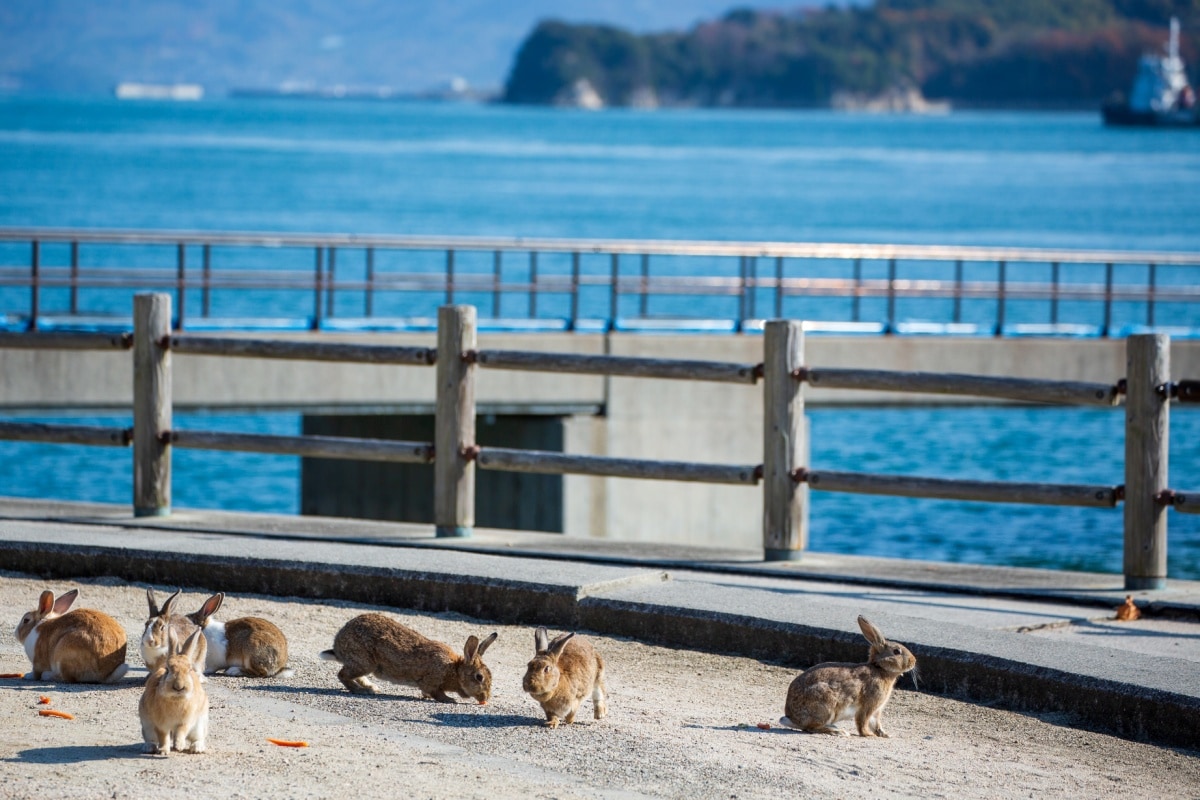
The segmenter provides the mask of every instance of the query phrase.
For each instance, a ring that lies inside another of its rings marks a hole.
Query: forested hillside
[[[639,35],[618,27],[542,21],[523,42],[505,87],[506,102],[554,105],[796,107],[865,104],[880,96],[906,92],[959,107],[1090,107],[1129,85],[1141,53],[1163,47],[1170,15],[1183,22],[1182,54],[1195,76],[1200,59],[1200,0],[878,0],[869,5],[790,11],[736,10],[683,31]]]

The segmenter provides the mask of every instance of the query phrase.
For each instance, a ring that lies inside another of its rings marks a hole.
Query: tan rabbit
[[[144,752],[166,755],[172,750],[199,753],[204,752],[207,732],[209,706],[207,697],[195,665],[203,636],[200,630],[193,631],[181,647],[173,629],[168,629],[169,654],[164,663],[151,673],[147,680],[139,705],[139,713],[145,745]]]
[[[24,615],[15,629],[16,639],[23,645],[33,667],[25,678],[34,680],[92,683],[110,683],[118,681],[129,670],[126,663],[127,639],[125,629],[112,617],[97,610],[80,609],[67,613],[79,594],[78,588],[62,594],[56,601],[52,592],[46,590],[40,595],[38,607]]]
[[[900,676],[916,667],[916,659],[907,648],[900,644],[888,641],[879,630],[862,615],[856,620],[870,645],[868,661],[860,664],[828,662],[813,666],[796,677],[789,686],[784,715],[779,724],[804,731],[840,735],[849,735],[835,725],[838,721],[854,719],[860,736],[887,736],[882,727],[882,713]]]
[[[177,591],[166,600],[161,608],[157,606],[155,594],[152,589],[147,588],[146,593],[149,609],[149,613],[140,642],[140,652],[148,670],[152,672],[164,663],[169,655],[168,631],[173,630],[178,640],[185,640],[198,626],[187,617],[176,613],[176,608],[181,591]],[[207,646],[202,637],[198,648],[196,668],[203,676]]]
[[[540,626],[535,632],[535,657],[528,663],[522,687],[542,706],[548,727],[556,728],[561,720],[569,724],[573,722],[577,711],[585,696],[591,695],[595,720],[603,719],[607,712],[603,660],[588,641],[571,633],[561,635],[549,642],[546,628]]]
[[[391,683],[415,687],[421,691],[423,697],[446,703],[457,702],[447,694],[453,692],[465,698],[472,698],[485,705],[491,694],[491,673],[482,660],[483,654],[499,635],[494,632],[481,642],[475,635],[468,637],[461,656],[448,645],[431,639],[381,614],[367,613],[350,620],[335,636],[333,648],[320,653],[320,658],[343,663],[337,677],[351,692],[374,694],[378,689],[368,680],[372,676]]]
[[[224,593],[217,593],[208,598],[197,612],[187,615],[187,619],[202,628],[207,645],[207,654],[204,671],[209,673],[225,670],[225,675],[256,677],[290,677],[295,673],[286,667],[288,660],[288,644],[285,635],[273,622],[257,617],[245,617],[222,622],[212,618],[223,602]]]

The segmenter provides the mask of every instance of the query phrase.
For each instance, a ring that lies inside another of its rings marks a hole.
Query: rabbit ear
[[[479,644],[477,656],[482,657],[487,648],[498,638],[498,632],[493,632]]]
[[[867,640],[873,645],[883,646],[887,640],[879,629],[863,616],[860,615],[857,619],[859,626]]]
[[[544,652],[549,648],[549,640],[547,630],[545,627],[538,627],[535,631],[535,651],[539,653]]]
[[[53,609],[54,603],[54,596],[52,592],[46,589],[39,597],[38,609],[38,613],[42,615],[46,615]]]
[[[178,639],[174,626],[167,626],[167,638],[168,646],[167,651],[169,655],[178,652]]]
[[[156,597],[153,590],[150,588],[146,588],[146,593],[149,611],[149,617],[153,618],[160,615],[160,610],[156,602]]]
[[[466,641],[463,652],[464,660],[468,662],[474,661],[477,656],[480,642],[477,636],[471,634]]]
[[[550,643],[548,650],[549,653],[556,658],[560,655],[563,649],[569,640],[575,636],[574,631],[560,636]]]
[[[53,604],[53,609],[56,614],[63,614],[67,612],[78,597],[79,589],[73,589],[60,596]]]
[[[161,608],[160,615],[165,617],[169,617],[173,615],[175,606],[182,591],[178,590],[166,600]]]
[[[211,617],[215,614],[222,604],[224,597],[224,593],[217,593],[208,598],[203,604],[196,615],[199,619],[199,624],[202,628]]]
[[[202,635],[202,631],[196,628],[189,636],[183,645],[179,652],[189,660],[194,662],[198,653],[199,643],[198,637]]]

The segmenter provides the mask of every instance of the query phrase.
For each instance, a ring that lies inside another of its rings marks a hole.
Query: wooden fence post
[[[161,516],[171,514],[171,446],[163,440],[172,427],[172,387],[170,350],[164,346],[171,329],[171,300],[168,294],[137,294],[134,298],[133,396],[134,436],[133,442],[134,472],[133,503],[135,516]]]
[[[800,559],[807,545],[808,531],[808,484],[795,481],[792,473],[805,463],[807,451],[802,382],[796,373],[803,366],[803,331],[800,322],[772,319],[764,325],[764,386],[763,537],[764,557],[767,561]]]
[[[1159,495],[1168,485],[1169,417],[1169,394],[1163,390],[1170,382],[1169,336],[1164,334],[1140,334],[1127,337],[1124,532],[1124,574],[1126,590],[1162,589],[1166,587],[1167,563],[1167,507],[1158,500]]]
[[[474,524],[475,488],[475,462],[464,456],[464,449],[475,446],[476,418],[475,395],[475,365],[462,358],[465,351],[476,349],[476,310],[472,305],[441,306],[438,311],[437,376],[434,476],[435,484],[434,513],[437,537],[470,537]]]

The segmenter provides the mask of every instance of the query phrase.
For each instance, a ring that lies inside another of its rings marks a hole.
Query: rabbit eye
[[[545,665],[543,671],[545,673],[549,673],[550,669],[550,667],[549,665]]]
[[[894,654],[899,655],[901,654],[901,650],[898,648],[894,648],[893,651]]]
[[[475,681],[480,683],[483,681],[483,677],[481,673],[476,673],[474,677]]]

